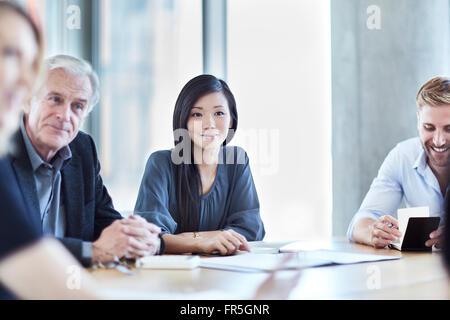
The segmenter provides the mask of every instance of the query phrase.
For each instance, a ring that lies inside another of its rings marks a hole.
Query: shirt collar
[[[418,155],[413,165],[413,169],[418,169],[422,172],[424,172],[426,169],[428,165],[427,162],[427,156],[424,150],[423,151],[423,147],[421,147],[421,150]]]
[[[32,144],[30,139],[26,131],[24,123],[25,119],[24,117],[20,124],[20,128],[28,155],[29,156],[33,171],[34,173],[41,165],[49,166],[53,168],[54,166],[58,170],[60,170],[72,156],[71,150],[69,146],[65,146],[58,151],[53,160],[53,165],[46,162],[41,158],[37,152]]]

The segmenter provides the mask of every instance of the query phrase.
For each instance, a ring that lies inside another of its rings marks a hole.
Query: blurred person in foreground
[[[94,298],[87,290],[76,291],[68,290],[66,283],[67,276],[66,271],[68,266],[78,265],[77,261],[71,256],[57,240],[43,238],[40,223],[26,206],[20,189],[15,178],[11,165],[4,157],[8,151],[12,147],[9,142],[12,134],[17,129],[19,116],[24,102],[28,98],[41,70],[43,49],[41,36],[38,30],[29,17],[21,8],[7,2],[0,1],[0,201],[2,205],[0,209],[0,299],[9,299],[17,297],[28,298]],[[87,281],[84,288],[90,288]]]

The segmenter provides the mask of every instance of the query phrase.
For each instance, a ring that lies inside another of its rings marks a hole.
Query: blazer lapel
[[[70,159],[68,164],[62,169],[62,186],[63,200],[66,218],[66,237],[71,237],[80,239],[84,239],[83,234],[83,226],[85,221],[82,204],[84,203],[84,191],[82,178],[80,175],[81,171],[79,162],[76,155],[73,154],[72,159]]]

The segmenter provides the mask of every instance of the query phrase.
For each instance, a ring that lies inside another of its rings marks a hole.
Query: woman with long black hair
[[[175,142],[175,149],[159,151],[152,154],[148,160],[135,207],[135,212],[162,228],[162,235],[166,253],[180,253],[195,252],[231,254],[239,250],[248,250],[247,241],[262,240],[265,233],[263,224],[260,217],[258,196],[254,185],[247,155],[242,148],[226,146],[232,138],[237,129],[238,119],[235,99],[228,86],[225,82],[211,75],[200,75],[189,81],[181,91],[176,102],[173,117],[173,126]]]

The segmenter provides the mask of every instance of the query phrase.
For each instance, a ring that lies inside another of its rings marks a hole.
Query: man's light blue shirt
[[[437,216],[441,217],[441,224],[443,223],[444,213],[444,196],[441,191],[438,181],[436,177],[427,163],[427,156],[423,149],[420,139],[417,137],[400,142],[387,156],[379,170],[378,175],[373,181],[367,194],[362,203],[360,208],[351,221],[347,231],[347,236],[350,241],[354,241],[353,236],[353,229],[356,222],[363,218],[371,218],[377,220],[384,215],[390,215],[397,218],[397,212],[403,199],[406,207],[428,206],[430,210],[430,216]]]

